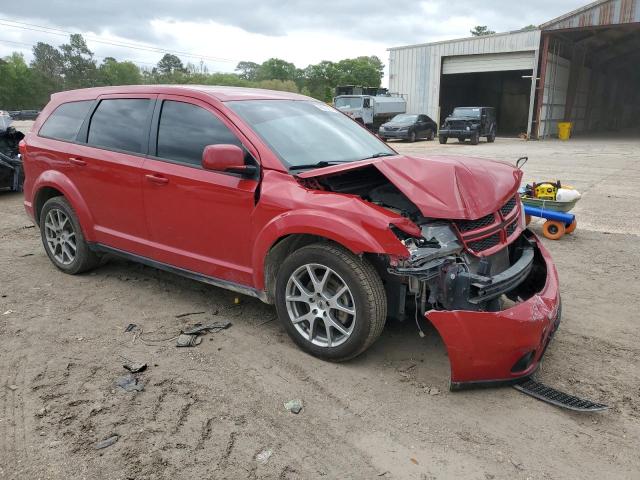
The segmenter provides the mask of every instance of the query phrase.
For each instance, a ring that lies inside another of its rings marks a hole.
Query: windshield
[[[392,118],[391,123],[415,123],[417,120],[418,115],[403,114],[399,114]]]
[[[335,108],[362,108],[363,97],[337,97],[335,100]]]
[[[285,100],[251,100],[247,101],[233,101],[225,103],[246,122],[277,155],[287,168],[329,162],[334,163],[350,162],[383,155],[395,155],[395,152],[384,143],[345,115],[321,102]]]
[[[476,118],[480,118],[480,108],[474,107],[459,107],[455,108],[452,114],[453,117],[463,117]]]

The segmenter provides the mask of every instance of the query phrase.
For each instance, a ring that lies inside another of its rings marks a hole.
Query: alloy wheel
[[[295,270],[288,280],[286,288],[286,306],[289,318],[300,335],[305,339],[315,345],[323,347],[336,347],[347,341],[351,335],[356,324],[356,310],[353,294],[346,283],[337,272],[326,266],[319,264],[305,264]]]
[[[63,265],[69,265],[75,260],[77,252],[76,234],[71,220],[67,214],[61,209],[53,208],[47,212],[44,224],[46,242],[51,253],[56,261]]]

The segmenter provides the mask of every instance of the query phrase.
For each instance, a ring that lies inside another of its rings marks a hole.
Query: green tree
[[[34,69],[53,79],[57,79],[61,80],[64,66],[63,63],[63,57],[60,51],[51,45],[41,42],[39,42],[32,48],[33,56],[30,66]]]
[[[177,73],[185,73],[187,72],[180,58],[172,54],[166,53],[158,63],[155,71],[160,75],[168,76]]]
[[[338,78],[339,84],[346,85],[360,85],[372,87],[379,87],[384,73],[384,65],[377,56],[363,56],[352,59],[345,59],[340,61],[335,65],[338,72]]]
[[[539,27],[538,26],[533,24],[530,24],[520,29],[522,31],[535,30]]]
[[[260,65],[254,62],[246,61],[242,61],[237,64],[235,70],[237,72],[239,72],[238,76],[242,79],[250,81],[256,81],[258,78],[258,74],[260,69]]]
[[[286,91],[291,92],[298,93],[298,88],[296,84],[293,80],[284,80],[272,79],[270,80],[263,80],[259,81],[252,85],[258,88],[273,90]]]
[[[496,33],[495,31],[489,30],[487,26],[482,26],[478,25],[473,28],[470,32],[472,36],[481,36],[492,35]]]
[[[96,63],[93,57],[93,53],[88,47],[82,35],[78,34],[71,34],[69,44],[64,44],[59,47],[62,54],[62,58],[64,82],[64,87],[67,89],[79,88],[95,86],[97,82],[97,72]]]
[[[338,85],[340,76],[335,63],[330,61],[323,61],[314,65],[310,65],[304,69],[304,86],[302,90],[308,95],[323,101],[330,101],[333,97],[334,88]]]
[[[119,62],[114,57],[106,57],[103,61],[98,70],[99,83],[103,85],[132,85],[141,84],[143,79],[140,70],[137,65],[129,61]]]
[[[260,65],[257,76],[257,80],[290,80],[294,81],[296,76],[296,68],[294,64],[278,58],[271,58]]]
[[[22,54],[14,52],[12,55],[4,58],[0,65],[0,104],[3,109],[13,110],[14,109],[30,109],[39,106],[38,102],[41,95],[40,89],[32,74],[32,72],[26,63]]]

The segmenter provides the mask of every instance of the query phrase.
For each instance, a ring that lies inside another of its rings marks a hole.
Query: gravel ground
[[[531,142],[500,138],[493,144],[440,146],[436,142],[396,143],[397,150],[419,154],[459,154],[511,160],[526,154],[531,158],[525,168],[526,179],[561,179],[582,191],[584,197],[577,207],[578,229],[574,234],[547,244],[557,263],[563,291],[563,323],[547,353],[538,378],[555,387],[610,404],[611,410],[600,414],[579,414],[557,409],[508,388],[449,393],[446,349],[432,328],[420,339],[412,322],[388,324],[379,341],[361,357],[345,364],[326,363],[304,354],[288,339],[271,306],[226,291],[117,259],[89,274],[72,277],[55,270],[44,253],[37,229],[32,227],[22,208],[21,194],[0,194],[0,479],[254,478],[472,479],[640,478],[640,346],[637,323],[640,246],[639,141],[622,139]],[[233,322],[228,330],[206,335],[199,347],[178,349],[173,338],[186,325],[205,320]],[[150,368],[137,375],[145,391],[127,393],[114,384],[124,373],[123,358],[147,362]],[[298,416],[286,411],[282,403],[300,398],[305,406]],[[117,434],[117,443],[97,451],[95,443]],[[130,322],[139,325],[133,332],[123,332]],[[189,311],[207,313],[176,318]]]

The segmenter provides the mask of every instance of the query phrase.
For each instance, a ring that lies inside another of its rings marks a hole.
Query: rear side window
[[[92,146],[121,150],[134,153],[142,153],[146,150],[144,147],[147,141],[146,130],[150,104],[150,99],[107,99],[101,101],[93,115],[89,127],[87,143]]]
[[[75,141],[76,137],[93,102],[93,99],[88,101],[80,101],[61,104],[47,119],[39,131],[39,135],[56,139],[70,141]]]
[[[210,112],[196,105],[174,101],[164,101],[162,108],[158,129],[157,150],[157,157],[179,162],[201,166],[204,146],[216,144],[231,144],[243,147],[237,137],[215,116]]]

